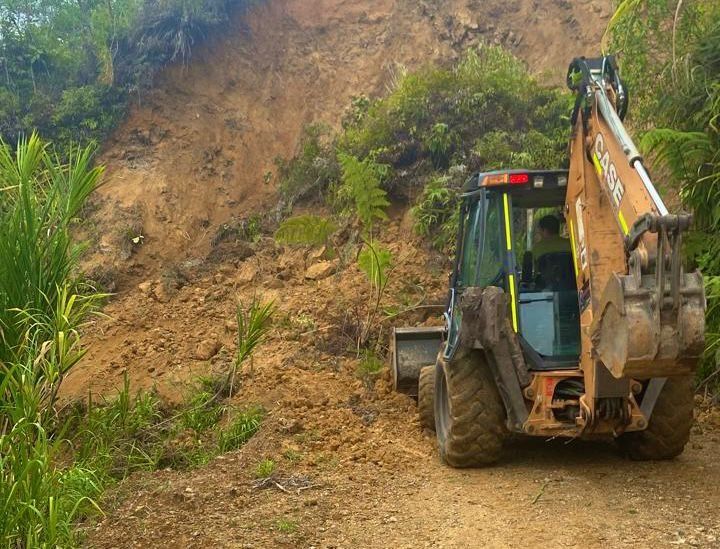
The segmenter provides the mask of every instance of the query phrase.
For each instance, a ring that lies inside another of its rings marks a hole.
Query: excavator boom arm
[[[699,272],[685,273],[682,263],[682,235],[690,226],[692,216],[670,214],[643,164],[643,159],[623,125],[622,119],[627,108],[627,94],[612,56],[596,59],[577,58],[570,66],[568,83],[578,96],[573,116],[574,134],[571,146],[571,163],[566,208],[576,260],[577,287],[580,293],[582,340],[581,368],[594,372],[589,381],[596,397],[602,397],[602,390],[595,381],[603,376],[597,370],[606,367],[615,379],[639,379],[688,374],[694,370],[704,347],[704,316],[705,302],[702,278]]]

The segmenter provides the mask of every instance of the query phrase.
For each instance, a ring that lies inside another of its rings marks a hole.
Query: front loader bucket
[[[616,378],[646,379],[656,377],[690,375],[695,371],[698,361],[704,350],[705,300],[703,281],[699,271],[680,275],[677,293],[674,297],[670,282],[658,291],[656,276],[612,276],[607,285],[600,304],[599,313],[595,318],[591,327],[591,334],[598,357]]]
[[[418,328],[395,328],[392,333],[391,346],[391,368],[395,390],[411,396],[416,397],[418,392],[418,380],[422,367],[430,365],[434,365],[443,339],[444,327],[420,327]]]

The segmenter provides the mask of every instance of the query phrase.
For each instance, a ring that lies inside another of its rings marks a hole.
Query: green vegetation
[[[298,526],[296,522],[290,519],[285,518],[281,518],[277,520],[276,525],[279,532],[286,534],[292,534],[297,530]]]
[[[339,177],[339,168],[335,154],[330,129],[326,126],[314,124],[306,127],[300,141],[295,155],[289,161],[279,158],[275,160],[279,176],[279,189],[284,208],[291,212],[295,201],[324,199],[328,188]]]
[[[92,148],[72,151],[67,163],[58,163],[51,150],[35,135],[21,141],[15,153],[0,141],[0,323],[3,335],[0,345],[0,361],[6,364],[20,363],[29,357],[35,358],[45,342],[50,346],[44,349],[41,362],[48,368],[58,367],[55,372],[36,367],[33,376],[37,382],[48,386],[47,398],[55,398],[52,389],[81,356],[76,329],[95,300],[77,296],[79,285],[72,277],[79,250],[71,241],[70,229],[85,200],[97,185],[102,169],[91,167]],[[10,387],[10,373],[4,370],[0,375],[0,386]]]
[[[226,452],[240,448],[259,430],[264,414],[262,408],[251,408],[237,415],[225,429],[220,434],[218,442],[219,448],[221,452]]]
[[[462,164],[471,169],[495,169],[511,163],[531,168],[541,166],[562,166],[566,161],[568,101],[559,91],[543,87],[530,77],[524,65],[509,53],[498,47],[482,47],[471,51],[455,66],[450,68],[430,68],[405,76],[386,98],[364,103],[345,125],[345,131],[339,142],[340,149],[362,158],[375,154],[379,162],[385,162],[397,169],[417,161],[430,160],[426,172]],[[522,156],[513,156],[513,151],[523,151]]]
[[[368,238],[372,240],[374,222],[388,220],[384,209],[391,204],[387,199],[387,193],[381,186],[382,181],[388,177],[389,165],[378,163],[372,155],[360,161],[357,157],[340,152],[338,156],[342,171],[341,183],[337,188],[336,196],[340,203],[349,208],[362,224]]]
[[[193,430],[197,433],[202,433],[217,425],[226,410],[225,406],[220,402],[215,394],[207,390],[201,390],[189,398],[185,408],[181,414],[181,420],[184,427]]]
[[[49,139],[64,153],[72,142],[101,141],[124,114],[127,100],[134,97],[139,101],[160,68],[172,62],[188,62],[194,48],[214,31],[228,22],[234,13],[249,6],[254,0],[91,0],[87,2],[59,2],[0,0],[0,135],[14,144],[18,136],[36,130]]]
[[[209,391],[207,382],[178,410],[166,409],[152,392],[131,396],[128,378],[116,398],[97,402],[91,399],[59,414],[55,401],[64,378],[84,355],[79,333],[104,298],[83,284],[76,274],[80,247],[72,243],[71,233],[86,199],[97,186],[103,168],[91,166],[93,148],[67,149],[64,162],[34,134],[19,140],[14,149],[0,144],[0,339],[0,537],[3,547],[64,547],[76,545],[75,523],[99,512],[98,499],[107,485],[137,471],[165,467],[186,468],[205,463],[218,453],[241,447],[259,428],[263,413],[255,409],[238,414],[224,428],[220,425],[227,412],[221,395]],[[247,313],[247,322],[240,323],[239,362],[249,359],[259,339],[258,334],[271,309],[259,306]]]
[[[699,266],[705,276],[708,301],[707,326],[707,352],[698,378],[701,385],[720,383],[720,341],[720,210],[717,206],[720,201],[720,4],[711,1],[669,2],[662,0],[625,0],[619,7],[611,29],[612,47],[622,53],[621,67],[634,99],[630,111],[633,126],[640,137],[641,148],[664,169],[667,183],[663,190],[676,189],[684,206],[695,214],[695,231],[688,239],[686,249],[691,260]]]
[[[382,221],[390,198],[418,202],[413,210],[418,233],[426,237],[439,249],[448,251],[454,242],[457,223],[456,198],[467,175],[473,170],[489,170],[507,167],[561,167],[567,164],[566,152],[569,133],[570,96],[558,90],[544,87],[531,77],[522,63],[500,47],[482,47],[469,53],[453,67],[431,67],[399,77],[389,95],[380,99],[355,98],[345,118],[342,132],[332,140],[326,129],[311,127],[307,132],[295,158],[283,164],[281,183],[284,194],[294,200],[307,195],[307,189],[312,189],[340,214],[359,219],[371,241],[373,225]]]
[[[337,225],[331,220],[324,217],[313,215],[302,215],[289,218],[282,222],[275,234],[275,238],[279,243],[291,245],[320,246],[329,244],[332,235],[337,229]]]
[[[349,314],[347,333],[355,340],[357,356],[373,356],[381,352],[377,318],[393,265],[392,253],[380,244],[379,235],[391,200],[416,204],[412,211],[417,232],[426,237],[437,249],[449,251],[455,241],[458,219],[456,199],[468,174],[473,170],[488,170],[506,167],[561,167],[567,164],[566,152],[569,133],[570,95],[538,85],[521,62],[499,47],[483,47],[468,52],[455,66],[431,67],[399,76],[387,96],[377,99],[355,98],[343,122],[342,132],[333,137],[325,127],[311,126],[306,131],[294,159],[279,163],[283,206],[291,206],[300,200],[321,200],[335,212],[339,227],[349,228],[354,251],[345,255],[357,258],[357,267],[366,275],[370,290],[366,304]],[[332,238],[328,233],[328,219],[302,215],[285,221],[276,235],[279,241],[315,246]]]
[[[412,210],[412,214],[415,221],[414,228],[418,234],[430,240],[433,246],[439,250],[449,250],[457,237],[457,229],[459,222],[459,209],[456,200],[462,184],[461,180],[465,175],[464,169],[445,175],[436,175],[426,184],[420,196]]]
[[[374,382],[374,376],[380,373],[385,366],[384,361],[374,352],[366,350],[362,354],[357,371],[358,376],[363,379],[372,379]]]
[[[236,339],[237,345],[235,359],[227,377],[223,391],[228,396],[234,396],[236,387],[236,376],[241,367],[247,360],[251,360],[256,347],[264,341],[270,329],[270,322],[275,310],[273,302],[263,304],[254,299],[247,311],[238,305],[236,309],[237,333]]]
[[[100,295],[83,294],[73,272],[78,250],[71,245],[70,228],[85,200],[96,186],[102,170],[90,167],[92,149],[70,151],[68,163],[60,163],[35,134],[19,142],[14,153],[6,144],[0,144],[0,334],[0,507],[0,537],[7,545],[28,547],[64,545],[71,537],[71,523],[94,509],[93,499],[100,491],[96,474],[79,465],[59,469],[52,457],[60,452],[62,443],[55,434],[58,428],[54,406],[57,392],[64,377],[83,355],[78,330],[96,306]]]
[[[265,458],[260,462],[256,465],[254,474],[256,478],[261,479],[268,478],[272,476],[275,471],[276,467],[276,463],[271,459]]]

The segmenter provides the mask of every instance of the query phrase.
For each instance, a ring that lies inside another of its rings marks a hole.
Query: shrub
[[[333,182],[339,178],[339,170],[332,143],[330,139],[330,130],[326,126],[318,125],[310,125],[305,127],[296,152],[290,161],[276,159],[276,163],[279,173],[279,191],[287,209],[291,210],[293,205],[296,201],[309,198],[322,198],[325,192]]]
[[[692,262],[698,265],[706,276],[707,312],[707,348],[699,376],[700,383],[720,382],[717,350],[720,343],[720,290],[716,279],[720,273],[720,211],[717,207],[720,196],[720,5],[712,2],[681,3],[676,5],[655,1],[625,0],[619,7],[612,21],[610,37],[615,48],[623,50],[622,69],[636,103],[631,112],[635,128],[641,136],[640,147],[668,171],[670,186],[678,190],[683,204],[695,213],[695,231],[688,236],[686,250]],[[658,78],[648,79],[647,74],[657,74]],[[667,29],[673,30],[669,41]]]
[[[126,95],[141,93],[151,85],[155,73],[167,64],[176,61],[187,62],[196,46],[229,21],[231,14],[252,4],[256,0],[109,0],[105,2],[74,3],[70,2],[29,4],[5,2],[0,10],[0,48],[3,52],[2,60],[3,76],[0,80],[0,136],[14,144],[19,135],[29,135],[34,129],[55,142],[61,153],[73,142],[101,141],[125,113]]]
[[[106,85],[89,85],[79,87],[69,88],[63,91],[59,102],[52,112],[52,125],[58,129],[53,132],[57,146],[64,150],[68,149],[71,143],[76,142],[86,143],[94,140],[99,142],[105,138],[125,113],[125,101],[121,91]]]
[[[456,183],[456,179],[449,175],[434,176],[424,188],[420,197],[411,211],[413,217],[415,221],[414,226],[416,233],[429,239],[434,247],[439,250],[448,250],[456,240],[459,217],[458,197],[461,187]]]
[[[470,169],[487,169],[487,155],[490,161],[510,160],[510,153],[531,149],[531,160],[546,167],[560,167],[566,163],[565,150],[569,134],[568,117],[569,107],[568,96],[557,90],[545,88],[531,77],[522,63],[501,48],[485,46],[468,52],[458,64],[451,68],[430,67],[404,76],[388,96],[370,103],[366,110],[347,120],[344,132],[337,141],[341,152],[363,158],[373,155],[380,161],[387,162],[397,168],[426,157],[431,160],[434,168],[445,168],[452,163],[468,163]],[[494,132],[505,132],[505,140],[498,139],[499,135],[493,137],[497,152],[484,137]],[[472,155],[479,141],[484,146],[482,155]],[[512,160],[524,162],[525,158]]]

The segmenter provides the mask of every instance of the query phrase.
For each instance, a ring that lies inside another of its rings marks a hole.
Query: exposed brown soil
[[[235,247],[225,247],[226,260],[185,271],[185,286],[165,296],[160,280],[120,297],[106,308],[112,320],[99,321],[86,368],[76,370],[65,389],[110,393],[126,371],[134,387],[155,388],[167,399],[176,400],[189,390],[194,377],[227,371],[234,347],[232,314],[236,300],[247,303],[256,292],[262,299],[275,299],[279,308],[270,337],[241,375],[241,390],[231,404],[238,407],[261,404],[269,411],[261,430],[242,450],[221,456],[203,468],[187,472],[164,471],[133,476],[108,497],[108,516],[88,533],[87,545],[91,547],[372,547],[528,547],[543,546],[613,547],[720,546],[720,520],[714,510],[720,502],[720,465],[714,457],[720,449],[720,411],[703,408],[686,454],[671,463],[637,463],[624,460],[613,444],[519,439],[509,444],[503,464],[485,470],[457,471],[439,464],[433,435],[421,429],[413,399],[392,392],[387,371],[376,379],[359,376],[351,347],[355,309],[367,300],[363,275],[351,265],[320,281],[305,279],[306,267],[324,261],[308,252],[280,249],[268,238],[254,245],[258,253],[244,260],[232,259]],[[397,243],[408,231],[407,218],[390,222],[385,236],[397,260],[397,273],[388,290],[388,303],[409,307],[419,302],[432,303],[442,300],[445,260],[427,251],[418,239]],[[255,466],[265,458],[276,460],[278,485],[253,487]],[[399,323],[438,323],[431,310],[408,311]],[[200,359],[198,353],[220,347],[211,359]]]
[[[107,146],[101,160],[109,166],[105,185],[98,196],[97,233],[102,235],[89,264],[101,278],[122,283],[130,273],[133,280],[147,272],[156,273],[174,263],[205,256],[219,226],[274,205],[275,180],[266,183],[265,175],[275,171],[274,158],[291,156],[304,125],[317,122],[337,127],[353,96],[381,93],[401,67],[412,69],[427,63],[453,61],[467,48],[482,42],[502,44],[516,53],[549,83],[562,84],[569,61],[575,56],[596,54],[611,2],[607,1],[448,0],[443,2],[407,0],[270,0],[232,24],[236,27],[195,53],[190,66],[169,68]],[[142,245],[133,245],[131,239],[142,236]]]
[[[432,436],[420,428],[413,400],[392,392],[386,371],[377,378],[358,375],[352,339],[369,294],[362,274],[352,264],[352,234],[344,256],[327,266],[327,278],[307,279],[306,268],[327,261],[316,252],[282,249],[266,236],[256,243],[229,241],[211,245],[219,226],[274,207],[276,181],[265,182],[264,173],[274,170],[273,157],[291,155],[304,124],[321,121],[336,127],[352,95],[381,93],[398,67],[455,59],[468,46],[482,41],[504,43],[552,82],[561,83],[568,61],[577,54],[594,54],[611,8],[609,1],[550,1],[270,0],[194,56],[191,66],[170,68],[105,149],[102,160],[108,164],[107,185],[100,191],[91,229],[101,236],[87,265],[119,291],[86,335],[90,353],[63,386],[65,399],[81,398],[89,391],[111,395],[126,373],[134,389],[152,389],[172,402],[183,398],[198,376],[227,371],[234,351],[235,303],[248,303],[256,295],[277,305],[272,334],[243,372],[234,405],[262,404],[269,413],[260,431],[242,450],[224,455],[196,471],[136,474],[107,496],[107,516],[87,532],[87,547],[593,547],[720,546],[720,466],[714,458],[720,450],[720,416],[712,408],[702,412],[686,454],[674,462],[640,464],[624,461],[610,444],[530,440],[513,441],[500,467],[462,472],[439,465]],[[412,307],[443,302],[449,264],[412,235],[410,218],[398,210],[380,238],[392,248],[396,264],[385,305],[413,310],[377,325],[382,339],[393,324],[437,324],[436,310]],[[278,487],[253,488],[253,467],[265,457],[277,461]]]

